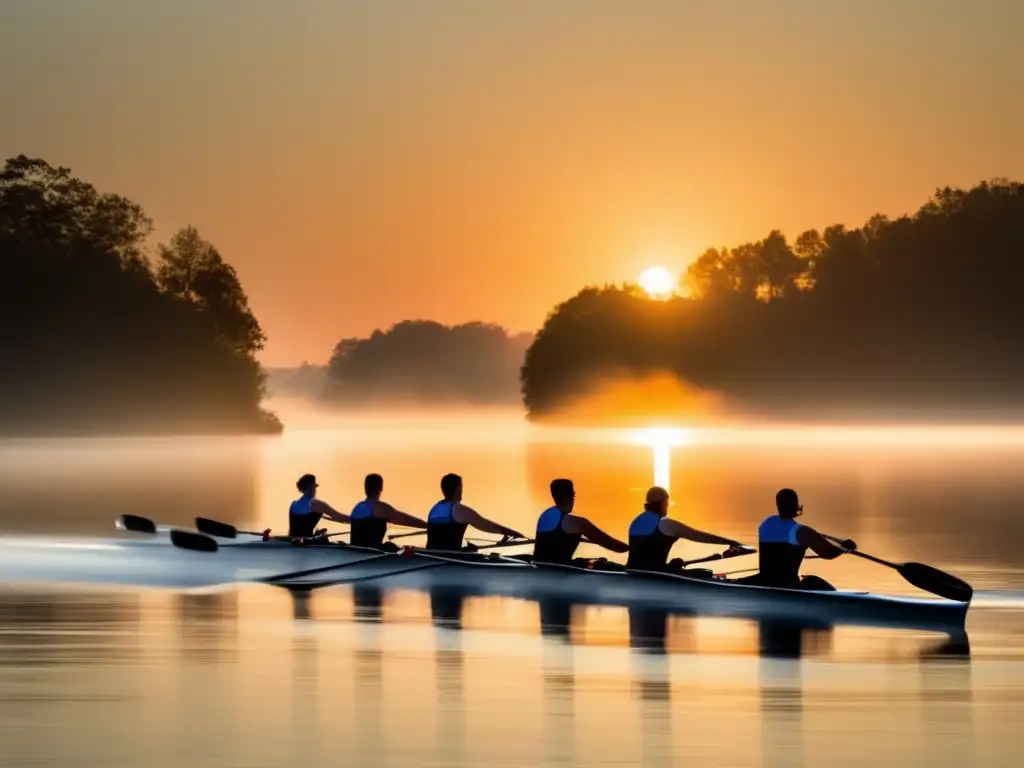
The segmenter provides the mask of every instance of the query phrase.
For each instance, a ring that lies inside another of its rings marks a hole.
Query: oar
[[[948,599],[961,602],[970,602],[973,596],[973,588],[965,582],[949,574],[928,565],[913,562],[898,564],[855,550],[847,550],[848,553],[894,569],[909,583],[923,590]],[[823,534],[824,538],[841,545],[844,540],[836,537]]]
[[[418,530],[406,533],[390,535],[387,537],[389,541],[400,538],[419,536],[426,535],[427,531],[425,530]]]
[[[265,538],[270,536],[270,528],[263,531],[251,531],[239,530],[234,526],[223,522],[196,516],[195,521],[197,530],[203,533],[221,538],[236,538],[240,535],[248,535]],[[270,539],[282,541],[300,541],[308,537],[275,536]],[[347,535],[350,531],[341,531],[327,534],[325,538]]]
[[[490,540],[474,539],[477,541],[490,541],[482,547],[471,543],[473,550],[452,550],[455,552],[473,552],[488,549],[526,545],[535,543],[535,539],[520,539],[512,540],[504,538],[496,541]]]
[[[500,541],[493,544],[477,547],[477,551],[502,547],[510,547],[536,543],[534,539],[520,539],[516,540]]]
[[[270,535],[270,528],[263,531],[245,531],[237,529],[235,526],[215,520],[202,517],[196,517],[195,520],[196,529],[203,533],[221,538],[235,538],[240,534],[262,537]]]
[[[359,565],[384,558],[392,558],[399,557],[399,553],[382,553],[377,555],[372,555],[361,559],[339,564],[325,566],[280,574],[259,579],[259,581],[272,584],[279,581],[294,579],[326,572],[342,569],[350,566]]]
[[[157,534],[157,526],[153,521],[147,518],[135,515],[126,514],[121,516],[115,521],[115,525],[118,529],[140,533],[149,534]]]
[[[213,553],[218,551],[219,547],[218,543],[213,539],[200,533],[197,533],[175,529],[170,530],[170,538],[173,545],[180,548],[196,551]]]
[[[203,534],[173,529],[170,533],[171,543],[180,548],[202,552],[217,552],[219,548],[218,542],[212,538]],[[333,571],[353,565],[357,565],[387,557],[396,557],[398,554],[388,553],[382,553],[346,563],[336,564],[269,576],[256,580],[268,583],[297,578],[324,572]]]
[[[735,557],[744,556],[756,553],[757,550],[753,548],[745,548],[744,550],[729,554],[728,550],[723,553],[719,553],[701,558],[682,562],[682,566],[685,567],[705,562],[723,559],[730,559]]]

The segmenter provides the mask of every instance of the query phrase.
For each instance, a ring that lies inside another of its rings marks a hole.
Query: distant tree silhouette
[[[168,294],[191,304],[208,319],[220,340],[231,349],[240,355],[253,355],[263,348],[266,338],[258,322],[249,308],[247,299],[233,267],[225,263],[214,246],[201,238],[196,228],[189,226],[177,232],[171,239],[169,245],[159,245],[159,264],[156,275],[158,284]]]
[[[260,408],[265,375],[253,355],[264,339],[233,271],[194,229],[185,229],[159,250],[155,271],[147,257],[146,242],[153,225],[138,205],[118,195],[101,193],[65,168],[54,168],[42,160],[20,156],[7,161],[0,175],[0,431],[7,433],[40,432],[63,433],[157,431],[279,431],[281,423]]]
[[[942,188],[914,215],[891,220],[879,214],[854,231],[838,225],[802,233],[792,245],[776,230],[759,242],[709,250],[693,263],[681,281],[689,296],[654,302],[631,287],[589,288],[555,308],[529,350],[521,373],[522,395],[530,414],[541,415],[583,392],[605,371],[671,372],[690,383],[730,396],[733,402],[759,412],[792,415],[933,415],[957,410],[973,417],[1024,410],[1024,345],[1019,328],[1024,327],[1024,184],[999,179],[967,190]]]
[[[477,404],[496,404],[518,401],[517,376],[530,336],[526,334],[511,336],[500,326],[476,322],[450,326],[430,321],[403,321],[384,331],[376,330],[367,338],[345,338],[337,343],[328,367],[327,399],[339,403],[354,404],[402,401],[426,404],[441,402],[463,402]]]

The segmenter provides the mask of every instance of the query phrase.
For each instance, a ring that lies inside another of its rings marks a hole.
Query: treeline
[[[933,417],[957,412],[973,418],[1024,411],[1024,184],[1001,180],[966,189],[941,189],[913,215],[891,220],[878,214],[857,230],[838,225],[803,233],[792,243],[777,230],[758,242],[706,251],[681,279],[688,296],[652,301],[633,287],[588,288],[554,309],[530,348],[521,372],[522,397],[531,415],[544,414],[587,392],[606,372],[671,373],[693,386],[722,394],[738,407],[766,415]]]
[[[345,338],[338,342],[328,365],[325,399],[334,403],[349,405],[465,403],[483,405],[519,402],[518,373],[531,338],[530,334],[511,335],[501,326],[476,322],[452,326],[430,321],[403,321],[384,331],[376,330],[368,338]]]
[[[0,433],[252,432],[280,431],[280,421],[260,407],[266,376],[254,356],[266,341],[233,268],[192,226],[181,230],[151,255],[147,243],[153,225],[139,205],[117,194],[102,193],[67,170],[42,161],[21,156],[7,160],[0,175]]]

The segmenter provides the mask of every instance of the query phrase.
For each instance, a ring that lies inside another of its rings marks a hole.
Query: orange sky
[[[968,185],[993,176],[1024,177],[1024,82],[1018,54],[1024,3],[1012,0],[363,0],[4,0],[0,5],[0,149],[5,157],[25,152],[67,166],[102,189],[133,197],[155,218],[161,238],[191,222],[235,265],[270,341],[262,359],[270,365],[326,360],[335,341],[407,318],[497,321],[517,331],[536,329],[552,306],[587,283],[632,279],[651,262],[679,271],[706,246],[756,239],[778,226],[794,238],[802,229],[838,222],[859,225],[875,211],[898,214],[914,209],[939,185]]]

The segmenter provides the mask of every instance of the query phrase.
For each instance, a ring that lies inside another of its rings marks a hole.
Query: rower
[[[356,504],[351,513],[351,530],[350,542],[353,546],[379,548],[383,546],[388,523],[414,528],[427,529],[427,522],[417,517],[400,511],[380,499],[383,488],[382,475],[373,473],[365,476],[364,483],[365,500]]]
[[[822,559],[833,560],[848,551],[856,550],[857,544],[848,538],[839,545],[833,544],[809,526],[797,523],[795,518],[801,515],[803,508],[795,491],[785,487],[776,494],[777,513],[765,519],[759,527],[759,573],[739,581],[766,586],[796,588],[814,590],[835,590],[833,586],[820,577],[811,575],[800,578],[799,571],[808,547]]]
[[[335,522],[346,524],[350,522],[350,517],[333,509],[330,505],[316,497],[318,485],[315,475],[305,474],[297,481],[296,485],[302,496],[291,503],[289,511],[289,537],[296,538],[306,538],[314,536],[317,532],[316,527],[322,518],[326,518]]]
[[[700,543],[724,545],[731,549],[726,553],[731,555],[739,550],[746,551],[739,542],[695,529],[667,516],[669,504],[669,493],[663,488],[655,486],[649,489],[645,497],[644,511],[633,520],[629,528],[629,556],[626,564],[628,569],[657,571],[667,569],[670,550],[677,540],[684,539]]]
[[[427,520],[427,549],[457,551],[463,548],[463,539],[467,526],[471,526],[481,531],[513,538],[524,538],[520,533],[485,518],[473,509],[462,503],[463,484],[461,476],[454,474],[446,474],[441,480],[441,490],[444,498],[435,504],[429,512]]]
[[[627,544],[607,534],[586,518],[573,513],[576,493],[571,479],[555,479],[550,484],[550,491],[554,506],[550,507],[541,514],[537,523],[533,556],[533,561],[566,565],[571,563],[578,546],[584,539],[617,553],[627,552],[630,548]]]

